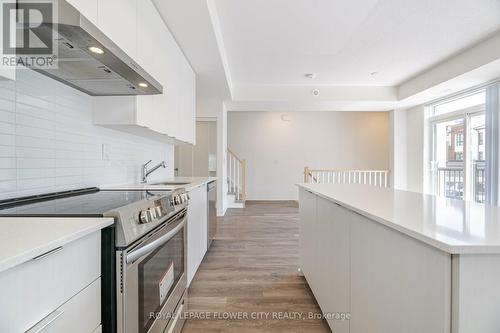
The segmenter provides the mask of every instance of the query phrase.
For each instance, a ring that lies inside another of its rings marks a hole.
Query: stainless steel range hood
[[[54,40],[54,47],[58,47],[58,68],[50,69],[30,67],[34,70],[79,90],[93,96],[149,95],[163,93],[163,86],[143,69],[138,64],[77,10],[64,0],[55,1],[58,7],[56,18],[51,22],[44,22],[35,29],[38,34]],[[97,48],[103,51],[102,55],[91,52],[90,48]]]

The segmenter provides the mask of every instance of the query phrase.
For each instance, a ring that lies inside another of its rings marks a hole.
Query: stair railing
[[[373,170],[341,169],[311,169],[308,167],[304,167],[304,183],[317,183],[340,184],[363,184],[387,188],[389,187],[389,170]]]
[[[227,165],[228,175],[227,179],[228,183],[228,193],[235,193],[236,200],[241,201],[245,201],[246,199],[247,188],[246,177],[246,160],[240,158],[233,152],[228,148],[227,151],[227,157],[228,167]]]

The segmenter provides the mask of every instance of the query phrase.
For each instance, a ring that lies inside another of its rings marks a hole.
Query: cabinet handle
[[[180,317],[180,316],[184,315],[182,313],[182,311],[184,307],[184,301],[183,301],[177,312],[174,320],[171,324],[169,329],[168,329],[167,333],[171,333],[173,332]]]
[[[56,310],[51,313],[37,323],[25,332],[26,333],[40,333],[44,331],[47,328],[58,318],[63,314],[63,310]]]
[[[56,253],[60,251],[63,247],[61,246],[46,252],[40,255],[33,258],[32,260],[35,261],[39,260],[46,257]]]

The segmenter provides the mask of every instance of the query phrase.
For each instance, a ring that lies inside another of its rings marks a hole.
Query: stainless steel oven
[[[175,333],[182,331],[183,321],[182,314],[186,309],[185,305],[187,280],[186,271],[187,210],[185,207],[129,247],[116,251],[117,279],[117,332],[122,333]]]

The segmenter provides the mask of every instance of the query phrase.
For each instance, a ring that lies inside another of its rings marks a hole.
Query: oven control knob
[[[158,207],[155,207],[155,210],[158,218],[160,218],[162,215],[162,208],[160,206],[156,206]]]
[[[152,209],[148,209],[148,210],[150,214],[152,219],[156,219],[158,217],[157,214],[156,210],[153,207]]]
[[[147,223],[151,221],[150,215],[146,209],[145,211],[141,211],[139,215],[139,222],[145,224],[143,223]]]
[[[175,206],[176,205],[180,204],[180,199],[178,195],[177,195],[173,197],[174,201]]]
[[[189,193],[186,193],[186,196],[187,200],[190,200],[190,196]]]

